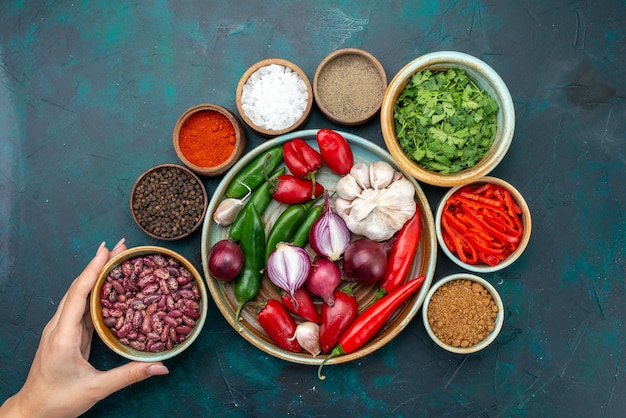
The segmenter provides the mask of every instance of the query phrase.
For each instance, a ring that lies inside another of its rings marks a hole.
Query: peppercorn
[[[151,170],[137,181],[133,191],[131,207],[136,221],[143,230],[150,234],[163,239],[173,239],[192,232],[201,221],[204,212],[205,200],[202,185],[197,178],[178,166],[164,165]]]

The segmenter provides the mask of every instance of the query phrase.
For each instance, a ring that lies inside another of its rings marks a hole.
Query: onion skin
[[[344,254],[343,267],[344,279],[364,284],[369,284],[377,282],[384,277],[387,267],[387,263],[388,247],[385,242],[378,242],[365,237],[351,242]]]
[[[244,260],[243,252],[238,244],[234,241],[230,239],[224,239],[214,244],[211,249],[208,256],[208,268],[212,277],[219,281],[226,282],[234,280],[239,274],[243,268]]]
[[[305,284],[308,291],[312,294],[321,297],[330,307],[334,306],[334,292],[340,283],[341,279],[341,271],[338,265],[331,261],[318,255],[313,261],[309,275]]]

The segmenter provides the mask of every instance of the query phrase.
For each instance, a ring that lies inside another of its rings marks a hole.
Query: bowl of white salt
[[[258,62],[248,68],[239,81],[236,92],[236,103],[238,111],[242,119],[252,130],[266,137],[278,136],[292,131],[302,126],[308,118],[311,112],[313,101],[313,93],[311,84],[305,73],[296,65],[288,60],[277,58],[270,58]]]

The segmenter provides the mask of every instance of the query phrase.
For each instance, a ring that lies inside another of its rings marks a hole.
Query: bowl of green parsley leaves
[[[505,156],[513,137],[515,125],[515,112],[511,96],[505,83],[492,67],[472,55],[454,51],[440,51],[423,55],[410,62],[400,70],[388,85],[381,108],[381,128],[384,141],[390,153],[398,164],[418,180],[435,186],[452,187],[473,181],[486,175],[494,169]]]

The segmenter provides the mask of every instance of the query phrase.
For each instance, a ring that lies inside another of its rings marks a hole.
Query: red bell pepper
[[[292,175],[287,174],[283,174],[274,179],[267,179],[270,183],[272,197],[278,202],[292,205],[306,202],[321,196],[325,189],[320,183],[314,183],[310,180],[298,178]]]
[[[331,352],[320,365],[318,371],[318,379],[323,380],[326,378],[321,373],[322,368],[327,361],[337,356],[342,355],[349,354],[359,349],[371,340],[374,336],[385,324],[394,312],[410,297],[421,287],[425,280],[424,275],[407,282],[392,292],[377,301],[359,315],[342,334],[337,344]]]
[[[275,299],[269,299],[265,304],[261,305],[258,311],[258,322],[268,335],[279,347],[292,352],[299,352],[303,349],[295,337],[296,327],[295,321],[283,305]]]
[[[283,150],[284,160],[287,167],[293,175],[299,178],[307,178],[314,181],[315,175],[321,167],[323,162],[320,154],[306,142],[299,138],[284,143]]]
[[[357,316],[358,312],[358,302],[352,292],[353,284],[343,289],[336,289],[333,295],[334,299],[334,304],[332,307],[324,302],[321,309],[320,322],[320,334],[319,338],[322,351],[327,352],[331,351],[337,343],[341,335]]]
[[[321,129],[316,133],[316,138],[322,159],[325,165],[333,172],[338,175],[347,175],[354,164],[354,158],[352,150],[349,143],[341,134],[329,129]]]
[[[281,292],[281,300],[286,308],[290,311],[306,320],[316,323],[320,322],[319,314],[315,306],[309,293],[304,287],[301,287],[294,293],[296,305],[293,299],[287,292]]]
[[[462,188],[447,200],[444,207],[441,220],[442,233],[446,247],[462,261],[469,264],[483,263],[493,266],[503,260],[517,248],[523,234],[523,225],[520,218],[522,210],[514,201],[509,191],[498,185],[488,183],[475,188],[468,186]]]

